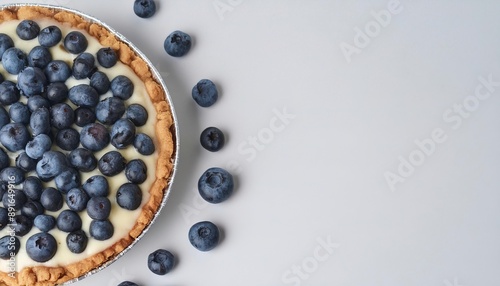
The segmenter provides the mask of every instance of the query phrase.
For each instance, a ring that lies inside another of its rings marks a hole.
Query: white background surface
[[[252,1],[248,0],[192,1],[158,1],[158,14],[147,20],[133,15],[132,0],[108,1],[45,0],[32,2],[64,5],[97,17],[124,35],[143,51],[162,73],[174,103],[180,126],[181,151],[177,173],[170,198],[156,223],[142,240],[122,258],[103,271],[74,285],[115,285],[126,279],[142,285],[169,285],[173,286],[222,285],[459,286],[499,285],[500,260],[500,148],[500,46],[500,6],[497,1],[402,1],[384,26],[375,23],[376,14],[390,6],[391,1]],[[230,200],[215,206],[200,200],[196,185],[201,172],[215,165],[233,171],[238,185]],[[190,226],[200,220],[212,220],[223,230],[224,237],[219,247],[207,253],[197,251],[188,242],[187,233]],[[191,98],[191,89],[201,78],[211,78],[219,87],[221,95],[216,105],[206,109],[198,107]],[[156,276],[147,269],[147,254],[159,248],[169,249],[178,257],[178,263],[172,272],[164,276]],[[194,38],[192,50],[184,58],[172,58],[163,51],[163,41],[174,29],[186,32]],[[201,131],[207,126],[218,126],[229,138],[224,149],[214,154],[203,150],[198,140]],[[402,177],[392,191],[384,176],[386,171]],[[340,47],[346,45],[358,49],[347,58]],[[362,42],[361,31],[373,28],[369,41]],[[399,165],[412,160],[419,165],[412,170]],[[427,142],[425,158],[415,141]],[[493,85],[484,86],[479,78],[489,78]],[[328,253],[321,241],[335,244]],[[428,143],[435,131],[440,142]],[[276,112],[289,114],[289,118],[282,121]],[[470,108],[459,115],[459,104]],[[489,91],[490,97],[477,100]]]

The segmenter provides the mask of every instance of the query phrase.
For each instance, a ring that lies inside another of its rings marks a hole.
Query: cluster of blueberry
[[[128,182],[119,187],[116,197],[117,205],[128,210],[135,210],[141,205],[142,191],[138,185],[146,180],[147,168],[142,159],[126,160],[118,150],[133,146],[141,155],[149,155],[156,151],[152,140],[146,133],[136,133],[136,128],[145,124],[148,117],[146,109],[138,104],[126,105],[126,100],[132,96],[135,86],[127,76],[120,75],[110,80],[106,74],[98,69],[97,61],[102,68],[112,68],[118,61],[115,51],[110,48],[102,48],[95,55],[85,52],[89,44],[84,34],[73,30],[63,37],[62,31],[56,25],[41,29],[35,21],[24,20],[16,27],[16,34],[22,40],[38,39],[39,45],[27,53],[14,45],[12,38],[6,34],[0,34],[0,59],[6,72],[17,77],[17,82],[6,80],[0,73],[0,144],[12,154],[16,154],[15,165],[11,165],[9,154],[0,148],[0,196],[4,207],[0,207],[0,230],[10,223],[8,210],[14,210],[15,253],[21,248],[18,237],[28,234],[34,225],[41,231],[28,238],[25,248],[29,257],[38,262],[48,261],[56,254],[58,244],[49,231],[56,227],[67,234],[66,245],[71,252],[80,253],[85,250],[89,239],[82,227],[82,220],[79,213],[85,210],[92,220],[88,232],[95,240],[106,240],[113,236],[114,228],[108,217],[111,211],[110,191],[107,179],[124,171]],[[76,56],[71,66],[64,61],[53,58],[50,48],[62,42],[66,51]],[[11,250],[8,236],[0,238],[0,258],[8,260]],[[70,88],[64,83],[71,77],[78,80],[89,78],[90,84],[78,84]],[[90,172],[97,168],[102,175],[95,175],[81,183],[81,172]],[[114,148],[97,160],[94,152],[103,150],[111,144]],[[62,211],[55,217],[45,211],[56,212],[63,208],[64,201],[69,208]],[[99,97],[109,91],[114,95],[103,100]],[[11,192],[7,192],[9,183],[17,187]],[[55,188],[45,186],[50,181],[54,182]]]

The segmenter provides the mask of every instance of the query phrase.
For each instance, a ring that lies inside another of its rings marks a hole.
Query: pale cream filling
[[[144,161],[148,169],[148,176],[146,181],[140,185],[143,192],[143,197],[141,207],[134,211],[125,210],[118,206],[115,199],[118,188],[127,181],[124,172],[109,178],[110,192],[109,198],[112,204],[112,209],[109,219],[114,227],[114,236],[104,241],[99,241],[90,237],[89,230],[91,219],[84,210],[80,214],[83,223],[82,228],[89,237],[88,245],[83,253],[75,254],[69,251],[66,244],[67,233],[61,231],[56,228],[49,232],[58,240],[58,247],[56,255],[50,260],[44,263],[38,263],[29,258],[26,252],[25,245],[28,238],[39,231],[35,226],[27,235],[20,237],[21,248],[14,261],[15,269],[19,272],[22,268],[40,265],[55,267],[62,266],[77,262],[104,250],[129,233],[138,218],[142,207],[149,199],[149,190],[155,179],[155,171],[157,156],[157,152],[149,156],[144,156],[138,153],[132,145],[125,149],[119,150],[127,160],[139,158]],[[131,79],[134,84],[134,93],[132,97],[125,101],[126,105],[137,103],[145,107],[149,115],[147,123],[143,126],[136,129],[137,133],[141,132],[149,135],[154,139],[155,129],[155,109],[148,95],[144,84],[129,67],[119,62],[113,67],[108,69],[100,67],[96,59],[96,63],[100,71],[105,72],[111,81],[116,75],[124,75]],[[39,44],[37,38],[29,41],[20,40],[14,31],[20,21],[10,21],[1,24],[1,32],[10,35],[16,46],[28,53],[31,49]],[[64,60],[71,66],[76,55],[65,52],[61,41],[60,45],[50,48],[53,59]],[[48,19],[36,20],[41,29],[51,25],[55,25],[61,28],[63,37],[71,31],[76,29]],[[80,30],[87,38],[89,45],[85,52],[91,53],[95,56],[97,51],[103,47],[97,40],[84,31]],[[77,80],[72,77],[65,83],[69,87],[83,83],[89,83],[89,79]],[[89,177],[100,173],[97,168],[93,172],[81,173],[81,179],[84,183]],[[8,74],[0,64],[0,71],[6,79],[16,82],[16,76]],[[8,261],[0,260],[0,271],[11,272]],[[106,152],[116,149],[110,144],[107,148],[94,154],[98,160]],[[65,203],[63,208],[58,212],[45,212],[56,217],[58,213],[68,208]],[[7,227],[0,231],[0,238],[8,234]],[[110,91],[101,96],[101,100],[112,95]],[[17,154],[10,154],[13,163]],[[80,130],[75,124],[73,128]]]

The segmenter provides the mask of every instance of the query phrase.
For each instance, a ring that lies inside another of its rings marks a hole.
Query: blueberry
[[[47,107],[42,107],[32,111],[32,113],[30,119],[30,125],[33,135],[36,136],[40,134],[47,134],[51,131],[50,118],[50,113]],[[29,102],[28,105],[29,107]]]
[[[89,178],[88,178],[86,182],[82,186],[86,193],[91,197],[104,197],[108,196],[109,192],[109,185],[107,179],[103,176],[99,175],[95,175]]]
[[[104,220],[108,218],[111,211],[111,204],[110,200],[106,197],[92,197],[88,200],[86,210],[87,208],[87,214],[88,214],[90,218],[98,220]]]
[[[86,38],[81,32],[77,31],[73,31],[69,33],[68,33],[64,39],[64,46],[67,51],[73,54],[79,54],[83,52],[87,49],[88,45],[88,42]]]
[[[68,167],[66,156],[62,153],[58,151],[46,151],[43,155],[41,160],[37,162],[36,170],[38,177],[42,180],[49,180],[55,177],[67,169]]]
[[[42,214],[35,217],[34,222],[34,226],[38,228],[40,230],[44,232],[47,232],[53,229],[56,225],[56,219],[52,215]]]
[[[223,134],[221,130],[215,127],[209,127],[202,131],[202,132],[200,136],[200,142],[203,148],[204,148],[209,151],[214,152],[218,151],[224,146],[225,140],[224,134]]]
[[[210,168],[203,173],[198,182],[198,189],[200,194],[205,201],[212,203],[219,203],[224,201],[229,198],[233,191],[234,185],[233,178],[231,174],[225,170],[221,168],[213,167],[215,168]]]
[[[116,175],[122,171],[123,171],[126,165],[126,162],[120,152],[116,151],[110,151],[106,153],[99,159],[98,163],[98,167],[101,173],[106,176],[112,176]]]
[[[217,246],[219,242],[219,230],[217,226],[211,222],[207,221],[203,221],[195,224],[189,229],[188,236],[190,243],[197,249],[201,251],[207,251],[211,250]]]
[[[56,225],[58,229],[64,232],[72,232],[81,229],[82,225],[82,221],[79,215],[75,212],[71,210],[63,210],[58,216],[56,220]]]
[[[16,33],[20,39],[25,40],[29,40],[33,39],[37,37],[40,31],[40,29],[39,25],[35,22],[31,20],[24,20],[20,22],[16,28]]]
[[[96,71],[91,75],[90,80],[90,86],[91,86],[97,91],[99,95],[105,94],[110,88],[111,84],[109,79],[107,75],[104,73],[100,71]]]
[[[45,75],[41,69],[36,67],[27,67],[18,75],[18,79],[17,86],[22,92],[25,96],[29,97],[34,95],[38,95],[42,94],[45,90],[48,83]]]
[[[97,53],[96,52],[97,60],[100,65],[106,68],[110,68],[114,66],[117,63],[118,57],[116,53],[112,48],[108,47],[104,47],[104,48],[99,49]]]
[[[14,223],[13,223],[16,236],[22,236],[26,235],[30,231],[33,226],[33,220],[30,218],[24,215],[15,215],[14,218]]]
[[[95,107],[99,102],[99,95],[95,89],[89,85],[85,84],[81,84],[74,86],[69,89],[68,97],[72,103],[78,106]]]
[[[153,16],[155,14],[156,10],[156,5],[154,0],[135,0],[133,8],[136,15],[142,18],[149,18]]]
[[[2,170],[10,165],[10,158],[5,151],[1,148],[0,149],[0,170]]]
[[[49,101],[53,104],[61,103],[65,101],[68,97],[68,93],[69,91],[67,85],[62,82],[53,82],[48,85],[46,89],[46,96]]]
[[[95,59],[93,55],[89,53],[82,53],[75,58],[73,62],[72,71],[72,75],[73,75],[75,79],[81,79],[90,78],[91,74],[96,71],[95,60]]]
[[[133,282],[129,281],[124,281],[119,284],[116,286],[139,286],[139,285]]]
[[[192,92],[192,96],[195,101],[199,106],[204,107],[209,107],[213,105],[217,101],[218,97],[218,91],[216,86],[211,80],[207,79],[202,79],[193,87]]]
[[[33,219],[37,216],[43,214],[45,210],[43,206],[42,206],[40,202],[32,200],[28,200],[23,206],[21,210],[21,214],[31,219]]]
[[[78,107],[74,112],[74,120],[76,125],[80,127],[84,127],[86,125],[90,123],[94,123],[96,119],[96,117],[95,113],[91,108],[85,107]]]
[[[76,230],[76,231],[69,233],[66,238],[66,243],[68,247],[69,250],[73,253],[82,253],[86,248],[88,242],[88,238],[86,234],[83,230]]]
[[[17,123],[28,124],[30,120],[31,112],[26,104],[25,104],[21,102],[15,102],[10,106],[9,111],[9,116],[12,120],[12,121]]]
[[[49,260],[54,256],[57,251],[57,243],[56,239],[52,235],[47,232],[40,232],[42,233],[37,233],[33,235],[27,240],[26,245],[26,251],[29,257],[33,260],[37,262],[45,262]]]
[[[110,138],[108,130],[102,125],[98,123],[91,123],[86,125],[81,129],[80,134],[80,140],[83,147],[92,151],[99,151],[105,148],[110,142]]]
[[[1,181],[16,185],[22,183],[25,179],[23,170],[17,167],[7,167],[0,171],[0,179]]]
[[[145,125],[148,119],[148,113],[147,111],[142,105],[133,103],[129,105],[126,110],[126,117],[133,122],[135,126],[139,127]]]
[[[140,159],[133,159],[127,163],[125,170],[125,174],[128,180],[132,183],[136,184],[140,184],[144,182],[147,178],[147,167],[145,163]]]
[[[191,37],[187,33],[177,30],[168,35],[164,42],[164,48],[167,53],[171,56],[176,57],[181,57],[187,54],[191,47]]]
[[[89,172],[93,170],[97,167],[97,160],[94,155],[93,152],[84,148],[77,148],[75,149],[69,153],[68,158],[69,164],[74,167],[78,170],[82,172]]]
[[[137,185],[130,183],[126,183],[120,186],[116,194],[116,200],[118,205],[123,208],[129,210],[134,210],[138,208],[141,204],[142,200],[142,193],[141,189]]]
[[[2,33],[0,33],[0,60],[2,57],[4,52],[8,49],[14,47],[14,43],[12,39],[9,35]]]
[[[56,187],[61,193],[66,194],[72,189],[80,186],[80,173],[76,170],[72,168],[68,168],[68,169],[64,171],[58,175],[54,179]]]
[[[40,202],[42,205],[46,210],[55,212],[61,209],[63,205],[63,197],[61,193],[57,190],[55,188],[49,187],[43,190],[40,197]]]
[[[140,154],[145,155],[150,155],[154,153],[155,151],[155,146],[152,139],[147,135],[143,133],[138,133],[135,138],[133,144],[136,149]]]
[[[102,241],[106,240],[112,237],[114,233],[114,228],[112,224],[109,220],[92,220],[89,228],[90,236],[97,240]]]
[[[174,266],[175,259],[172,253],[164,249],[158,249],[148,255],[148,268],[155,274],[160,275],[164,275],[171,271]]]
[[[114,124],[117,120],[121,118],[125,112],[125,105],[122,99],[115,97],[109,97],[99,102],[96,108],[96,117],[101,123],[109,125]]]
[[[127,77],[123,75],[118,75],[111,81],[111,85],[110,87],[113,95],[121,99],[125,100],[129,99],[132,95],[134,90],[134,85],[132,81]]]
[[[10,122],[9,114],[8,113],[3,106],[0,106],[0,129],[4,126]]]
[[[39,109],[40,108],[45,108],[48,110],[49,107],[50,109],[50,102],[45,98],[40,95],[36,95],[28,98],[27,105],[30,111],[33,112]],[[50,123],[50,119],[49,117],[49,121]]]
[[[55,138],[56,145],[62,149],[67,151],[71,151],[75,149],[79,146],[80,142],[79,137],[79,132],[72,128],[67,128],[65,129],[59,130],[56,135],[56,140]]]
[[[35,170],[36,168],[37,160],[30,157],[25,153],[27,152],[22,152],[18,154],[15,160],[15,166],[19,168],[25,172],[30,172]]]
[[[38,41],[41,46],[48,47],[52,47],[56,45],[61,41],[62,37],[62,33],[60,29],[56,26],[49,26],[47,27],[42,29],[39,34],[38,37]]]
[[[20,99],[20,93],[15,83],[7,80],[7,81],[2,82],[0,85],[0,104],[4,105],[8,105],[12,104],[16,102]]]
[[[9,191],[5,192],[2,198],[2,202],[4,207],[7,208],[11,207],[15,210],[21,210],[22,206],[27,202],[27,198],[23,191],[16,189],[10,189]]]
[[[0,73],[0,83],[4,81],[5,80],[4,76]],[[0,56],[0,58],[1,58],[1,57]]]
[[[52,60],[52,56],[48,48],[41,46],[36,46],[29,52],[28,57],[28,65],[32,67],[37,67],[41,69],[44,69]]]
[[[7,192],[9,188],[9,184],[6,182],[4,182],[0,181],[0,201],[2,201],[2,199],[5,193]]]
[[[118,149],[123,149],[127,147],[132,144],[135,138],[135,127],[133,123],[128,119],[118,119],[113,126],[110,133],[111,139],[111,144]]]
[[[72,108],[68,104],[64,103],[59,103],[54,105],[50,108],[50,112],[51,124],[52,126],[58,129],[62,129],[70,127],[73,124],[74,120],[74,112]]]
[[[7,260],[11,259],[12,253],[15,257],[19,251],[21,247],[19,238],[16,237],[9,234],[1,238],[0,239],[0,259]]]
[[[29,141],[26,146],[25,151],[27,155],[31,158],[36,159],[40,159],[46,151],[50,150],[52,145],[52,142],[49,136],[45,134],[39,134],[32,139],[34,140]]]
[[[34,176],[28,176],[23,183],[23,189],[22,189],[25,195],[29,198],[33,200],[40,200],[41,195],[43,190],[43,186],[42,182],[38,177]]]
[[[55,60],[51,62],[44,68],[44,72],[49,82],[65,82],[71,75],[71,70],[68,64],[65,62],[61,60]]]
[[[7,208],[0,207],[0,230],[4,229],[9,223],[9,215],[8,217],[9,212],[8,212]]]
[[[67,194],[65,198],[66,200],[66,204],[68,205],[69,209],[78,212],[85,210],[88,202],[90,198],[88,194],[81,188],[72,188]]]
[[[19,123],[10,123],[3,126],[0,130],[0,141],[7,150],[14,152],[24,149],[26,145],[30,139],[30,135],[28,130],[23,124]]]
[[[27,55],[21,50],[15,47],[11,47],[4,52],[2,56],[2,63],[4,68],[8,73],[16,75],[24,69],[28,64]]]

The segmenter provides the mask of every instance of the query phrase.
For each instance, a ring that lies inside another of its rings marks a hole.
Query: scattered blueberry
[[[147,178],[147,167],[143,160],[139,159],[133,159],[127,163],[125,170],[125,174],[130,183],[136,184],[140,184],[144,182]]]
[[[25,177],[24,176],[24,172],[19,168],[10,166],[5,168],[0,171],[0,179],[1,181],[16,185],[19,184],[24,181]]]
[[[47,81],[46,77],[44,73],[40,68],[34,67],[27,67],[19,73],[18,78],[17,86],[25,96],[29,97],[35,95],[39,95],[44,92],[47,85]]]
[[[6,260],[10,259],[12,254],[17,255],[21,247],[19,238],[16,237],[9,234],[1,238],[0,239],[0,259]]]
[[[49,50],[49,49],[43,46],[36,46],[29,52],[28,57],[28,65],[32,67],[38,67],[36,68],[44,69],[52,60],[52,55]]]
[[[107,180],[104,176],[98,175],[94,175],[86,180],[82,187],[90,197],[97,197],[101,196],[103,197],[108,196],[109,192],[109,185]]]
[[[49,101],[53,104],[61,103],[65,101],[68,97],[68,93],[69,91],[67,85],[62,82],[53,82],[48,85],[46,89],[46,96]]]
[[[116,286],[139,286],[139,285],[133,282],[129,281],[124,281],[119,284]]]
[[[50,113],[47,107],[42,107],[33,111],[30,118],[30,125],[33,135],[36,136],[40,134],[47,134],[51,131],[50,120]],[[29,107],[29,102],[28,105]]]
[[[102,125],[98,123],[91,123],[86,125],[81,129],[80,134],[80,140],[83,147],[92,151],[99,151],[105,148],[109,144],[110,138],[108,130]]]
[[[0,60],[2,57],[4,52],[8,49],[14,47],[14,43],[11,37],[8,35],[4,33],[0,33]]]
[[[85,210],[88,202],[90,198],[88,194],[81,188],[72,188],[67,194],[65,198],[67,204],[70,210],[72,210],[78,212]]]
[[[40,31],[40,29],[39,25],[35,22],[31,20],[24,20],[20,22],[16,28],[16,34],[23,40],[29,40],[33,39],[37,37]]]
[[[28,176],[23,183],[23,189],[22,189],[25,195],[29,198],[33,200],[40,200],[41,195],[43,190],[43,186],[42,182],[38,177],[34,176]]]
[[[2,56],[2,63],[4,68],[8,73],[16,75],[24,69],[28,64],[27,55],[21,50],[15,47],[11,47],[4,52]]]
[[[41,46],[48,47],[52,47],[56,45],[61,41],[62,37],[62,33],[59,27],[55,26],[49,26],[47,27],[42,29],[39,34],[38,37],[38,41]]]
[[[225,140],[224,134],[223,134],[221,130],[215,127],[209,127],[202,131],[202,132],[200,136],[200,142],[203,148],[204,148],[209,151],[214,152],[218,151],[224,146]]]
[[[47,232],[53,229],[56,225],[56,219],[52,215],[42,214],[35,217],[34,222],[34,226],[38,228],[40,230],[44,232]]]
[[[8,217],[9,212],[8,212],[7,208],[0,207],[0,230],[4,229],[9,223],[9,215]]]
[[[69,250],[73,253],[81,253],[86,249],[88,241],[88,238],[86,234],[83,230],[76,230],[76,231],[69,233],[66,238],[66,243],[68,247]]]
[[[96,113],[96,117],[101,123],[109,125],[114,124],[117,120],[121,118],[125,112],[126,107],[122,99],[112,96],[113,97],[108,97],[99,102],[97,105],[95,115]]]
[[[36,159],[40,159],[46,151],[50,150],[52,145],[52,142],[49,136],[45,134],[40,134],[36,136],[33,139],[27,143],[25,150],[26,154],[31,158]]]
[[[217,101],[218,97],[218,91],[216,86],[211,80],[207,79],[202,79],[193,87],[192,92],[192,96],[195,101],[199,106],[204,107],[209,107],[213,105]]]
[[[142,192],[140,188],[136,185],[131,183],[126,183],[119,187],[116,196],[116,200],[118,205],[123,208],[129,210],[134,210],[138,208],[141,204],[142,200]]]
[[[122,171],[123,171],[126,165],[126,163],[125,159],[121,154],[120,152],[116,151],[110,151],[106,153],[99,159],[98,163],[98,167],[101,173],[106,176],[112,176],[116,175]]]
[[[0,170],[1,170],[9,166],[10,164],[10,158],[5,151],[1,148],[0,149]]]
[[[109,79],[107,75],[104,73],[100,71],[96,71],[91,75],[90,80],[90,86],[91,86],[97,91],[99,95],[102,95],[106,93],[110,88],[111,84]]]
[[[72,128],[68,128],[60,130],[56,133],[56,137],[55,141],[57,146],[64,150],[69,151],[76,149],[79,145],[80,144],[79,135],[80,137],[79,132]]]
[[[8,113],[3,106],[0,106],[0,129],[4,126],[10,122],[9,114]]]
[[[187,33],[177,30],[168,35],[164,42],[164,48],[167,53],[171,56],[176,57],[181,57],[187,54],[191,47],[191,37]]]
[[[0,141],[5,148],[12,152],[17,152],[15,151],[23,150],[30,139],[30,135],[28,129],[23,124],[19,123],[10,123],[3,126],[0,130]]]
[[[40,161],[38,161],[36,168],[36,172],[38,176],[41,180],[49,180],[55,177],[67,169],[68,163],[66,157],[62,152],[56,151],[51,150],[44,153]]]
[[[28,200],[23,206],[21,210],[21,214],[31,219],[33,219],[37,216],[43,214],[45,210],[43,206],[42,206],[40,202],[32,200]]]
[[[18,154],[15,160],[16,166],[17,167],[26,172],[30,172],[35,170],[36,168],[37,160],[30,157],[25,153],[27,152],[22,152]]]
[[[118,149],[123,149],[127,147],[132,144],[135,138],[135,127],[133,123],[128,119],[118,119],[113,126],[110,133],[111,139],[110,141],[112,145]]]
[[[21,102],[15,102],[10,106],[9,111],[9,115],[13,122],[17,123],[28,124],[30,120],[31,112],[26,104],[25,104]]]
[[[156,10],[156,5],[154,0],[135,0],[134,3],[133,9],[135,14],[140,17],[143,18],[149,18],[153,16],[155,14]]]
[[[77,148],[75,149],[69,153],[68,158],[69,164],[74,167],[78,170],[82,172],[89,172],[93,170],[97,167],[97,160],[94,155],[93,152],[87,149],[83,148]]]
[[[80,174],[77,170],[72,168],[68,168],[68,169],[64,171],[55,177],[54,181],[57,189],[64,194],[68,193],[71,189],[76,188],[80,186]]]
[[[117,75],[111,82],[111,83],[110,87],[113,95],[121,99],[125,100],[129,99],[132,95],[134,90],[134,85],[132,81],[127,77],[123,75]]]
[[[233,191],[234,185],[233,178],[231,174],[225,170],[217,167],[212,167],[214,168],[210,168],[203,173],[198,182],[198,188],[199,192],[203,199],[208,202],[216,204],[224,201],[229,198]]]
[[[75,212],[71,210],[63,210],[58,216],[56,220],[56,224],[58,229],[65,232],[72,232],[81,229],[82,225],[82,221],[79,215]]]
[[[65,82],[71,75],[71,70],[68,64],[65,62],[61,60],[54,60],[47,65],[44,70],[46,77],[49,82]]]
[[[148,255],[148,268],[154,273],[158,275],[164,275],[171,271],[174,266],[175,258],[174,260],[174,255],[170,252],[164,249],[158,249]]]
[[[207,221],[203,221],[195,224],[189,229],[188,236],[190,243],[197,249],[201,251],[207,251],[211,250],[217,246],[219,242],[219,230],[217,226],[211,222]]]
[[[127,118],[133,122],[135,126],[139,127],[145,125],[148,119],[148,113],[147,111],[142,105],[133,103],[129,105],[126,110],[126,118]]]
[[[40,232],[42,233],[37,233],[33,235],[27,240],[26,245],[26,249],[28,256],[32,259],[37,262],[45,262],[51,259],[55,254],[57,250],[57,242],[55,238],[50,234],[46,232]]]
[[[99,102],[99,95],[94,88],[87,84],[80,84],[70,88],[69,91],[68,96],[71,102],[76,105],[79,106],[95,107]]]
[[[85,107],[78,107],[74,112],[74,120],[76,125],[80,127],[84,127],[86,125],[90,123],[94,123],[96,119],[96,117],[95,113],[91,108]]]
[[[90,78],[91,74],[96,71],[95,60],[95,59],[93,55],[89,53],[82,53],[75,58],[73,62],[72,70],[72,74],[75,79],[79,79]]]
[[[70,127],[73,124],[74,120],[74,112],[72,108],[66,103],[58,103],[52,106],[51,105],[50,111],[51,125],[56,128],[58,129],[62,129]]]
[[[88,45],[88,42],[86,38],[81,32],[77,31],[73,31],[69,33],[68,33],[64,39],[64,46],[68,52],[72,53],[73,54],[79,54],[83,52],[87,49]]]
[[[110,68],[114,66],[117,63],[118,57],[116,53],[112,48],[106,47],[102,48],[96,53],[97,59],[100,65],[106,68]]]
[[[29,109],[32,113],[40,108],[45,108],[48,110],[49,107],[50,109],[50,102],[45,98],[40,95],[36,95],[28,98],[27,105]],[[49,122],[47,123],[50,123],[50,118],[48,118]],[[45,120],[45,119],[46,118],[42,119]]]
[[[61,193],[57,190],[55,188],[49,187],[43,190],[40,197],[40,202],[42,205],[46,210],[55,212],[61,209],[63,205],[63,197]]]
[[[0,104],[4,105],[8,105],[12,104],[16,102],[20,99],[20,92],[14,82],[6,80],[7,81],[3,81],[0,85]]]
[[[13,222],[14,230],[16,236],[23,236],[30,232],[30,231],[33,226],[33,220],[30,218],[26,216],[21,214],[22,215],[15,215],[14,218],[14,224]]]
[[[150,155],[154,153],[155,149],[155,147],[152,139],[146,134],[142,133],[138,133],[135,138],[133,144],[136,149],[140,154],[145,155]]]
[[[111,204],[110,200],[106,197],[92,197],[88,200],[87,205],[87,214],[88,214],[90,218],[98,220],[104,220],[108,218],[111,211]]]
[[[10,189],[12,190],[9,195],[9,192],[5,192],[2,198],[2,202],[4,207],[7,208],[11,207],[15,210],[21,210],[22,206],[27,202],[27,198],[23,191],[16,189]]]
[[[92,220],[90,224],[89,233],[90,231],[90,236],[96,239],[101,241],[106,240],[112,237],[114,233],[114,228],[112,224],[109,220]]]

